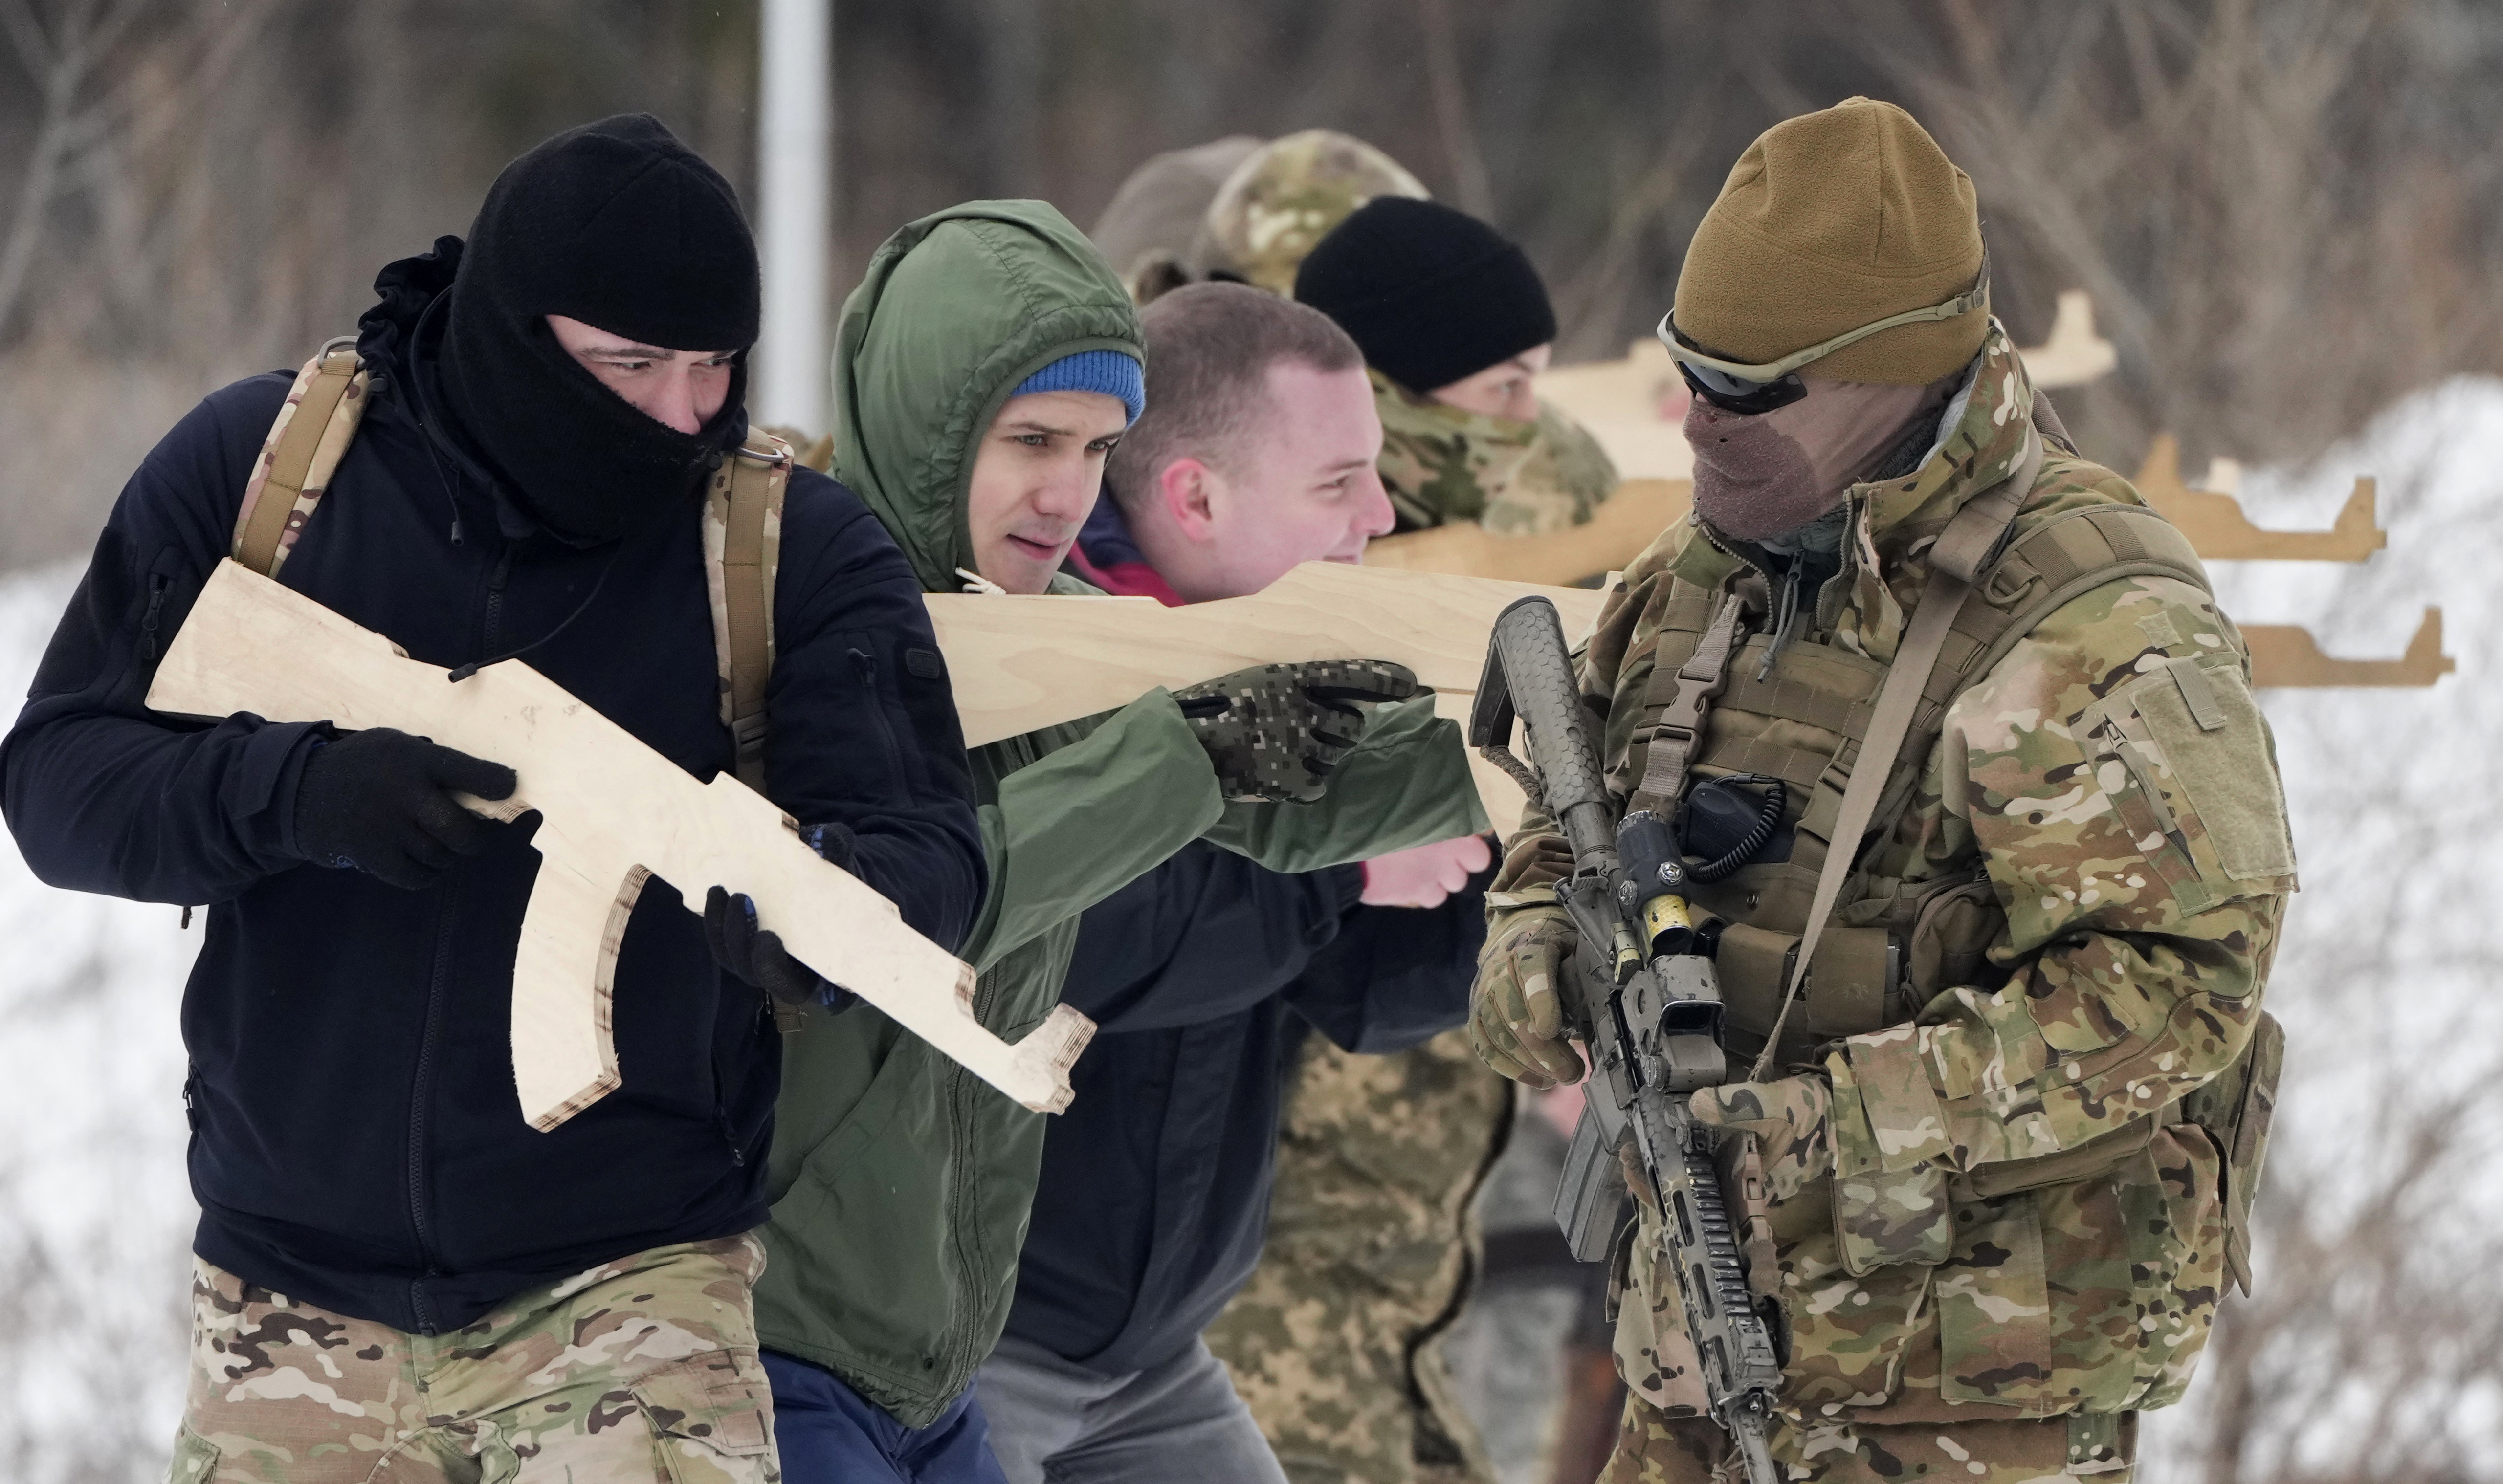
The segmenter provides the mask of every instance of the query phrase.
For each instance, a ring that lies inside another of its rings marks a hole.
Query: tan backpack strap
[[[766,692],[775,654],[772,626],[773,592],[778,567],[779,527],[793,453],[788,443],[760,431],[724,463],[708,484],[704,520],[704,546],[715,640],[721,722],[732,730],[737,746],[736,776],[762,794],[767,719]]]
[[[247,485],[235,526],[231,556],[254,571],[275,578],[325,491],[355,435],[366,404],[369,374],[360,368],[354,336],[332,339],[302,367],[266,438]]]
[[[2144,506],[2100,504],[2057,514],[2005,547],[1983,574],[1975,590],[1984,600],[1964,605],[1936,661],[1910,728],[1892,763],[1893,776],[1873,817],[1879,826],[1890,826],[1916,792],[1927,754],[1957,696],[1986,674],[2036,627],[2071,601],[2111,582],[2138,576],[2172,577],[2205,592],[2212,590],[2204,566],[2186,538],[2158,513]]]
[[[1739,642],[1744,604],[1735,593],[1727,596],[1689,658],[1674,673],[1656,668],[1645,691],[1644,710],[1655,718],[1645,753],[1642,776],[1628,804],[1628,812],[1663,811],[1677,800],[1711,700],[1726,687],[1730,664]]]
[[[1769,1073],[1789,1014],[1872,820],[1893,769],[1885,764],[1900,752],[1941,648],[1972,590],[1975,568],[1963,565],[1963,555],[1977,552],[1984,562],[2001,548],[2025,498],[2031,491],[2044,456],[2041,438],[2029,428],[2022,454],[2003,482],[1970,501],[1953,518],[1933,548],[1930,577],[1875,702],[1873,714],[1844,793],[1778,1012],[1748,1080],[1762,1080]],[[1941,550],[1951,554],[1948,562],[1936,559]]]

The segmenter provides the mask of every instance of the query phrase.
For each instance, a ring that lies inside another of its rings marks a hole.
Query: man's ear
[[[1185,538],[1197,544],[1215,540],[1215,508],[1223,498],[1223,479],[1214,468],[1195,458],[1183,457],[1170,462],[1157,474],[1155,491],[1170,521]]]

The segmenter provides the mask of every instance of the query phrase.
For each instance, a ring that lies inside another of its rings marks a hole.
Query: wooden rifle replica
[[[1307,562],[1256,594],[1169,609],[1151,598],[937,594],[925,597],[948,666],[969,748],[1125,706],[1151,688],[1184,686],[1253,665],[1303,660],[1371,658],[1404,663],[1435,693],[1437,714],[1465,723],[1480,680],[1489,634],[1498,614],[1521,597],[1547,596],[1575,635],[1590,631],[1605,599],[1604,591],[1327,562]],[[1472,772],[1489,818],[1504,834],[1516,827],[1524,796],[1512,778],[1471,754]]]
[[[274,722],[329,722],[345,730],[389,726],[513,767],[520,783],[506,801],[463,800],[477,814],[508,821],[535,809],[544,819],[531,843],[543,858],[524,919],[514,969],[510,1043],[523,1116],[541,1131],[555,1129],[621,1084],[611,1034],[611,978],[628,919],[647,879],[660,875],[698,912],[710,885],[746,893],[794,957],[851,991],[1024,1106],[1056,1113],[1070,1102],[1069,1068],[1093,1033],[1093,1023],[1065,1004],[1013,1046],[995,1036],[973,1016],[975,970],[906,925],[896,905],[803,843],[791,819],[726,770],[705,785],[519,659],[489,664],[456,685],[447,670],[405,658],[389,640],[233,560],[221,561],[158,668],[147,703],[159,713],[211,719],[248,711]]]

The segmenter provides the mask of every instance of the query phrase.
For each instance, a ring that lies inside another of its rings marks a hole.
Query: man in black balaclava
[[[509,1059],[513,961],[537,868],[530,823],[494,826],[463,810],[456,795],[511,796],[513,772],[413,736],[233,716],[202,725],[145,709],[153,669],[233,538],[292,377],[273,372],[215,391],[154,450],[120,496],[0,757],[0,802],[26,860],[51,885],[158,902],[210,904],[208,929],[183,999],[197,1254],[191,1379],[173,1478],[327,1484],[385,1477],[744,1484],[777,1477],[751,1300],[781,1047],[768,999],[848,1001],[786,954],[733,883],[647,883],[621,929],[608,1004],[621,1086],[548,1133],[524,1121]],[[737,744],[721,719],[701,483],[745,433],[740,359],[759,326],[756,253],[729,185],[653,118],[631,116],[563,133],[515,161],[494,186],[471,237],[387,266],[359,332],[366,410],[326,491],[296,500],[277,579],[430,663],[453,669],[513,654],[698,778],[733,767]],[[908,924],[952,948],[985,894],[986,874],[955,711],[913,573],[875,518],[841,485],[801,468],[785,489],[773,598],[765,790],[824,854],[894,901]],[[846,1106],[868,1092],[865,1072],[825,1089]]]
[[[729,183],[648,116],[631,116],[560,136],[522,157],[499,177],[477,216],[452,292],[441,360],[442,390],[451,412],[495,466],[513,480],[522,502],[563,540],[588,546],[633,533],[669,506],[691,499],[710,467],[744,436],[744,351],[758,336],[760,290],[757,255]],[[622,362],[653,357],[581,357],[559,339],[568,327],[606,332],[602,345],[682,356],[698,381],[697,427],[672,426],[657,409],[640,406]]]

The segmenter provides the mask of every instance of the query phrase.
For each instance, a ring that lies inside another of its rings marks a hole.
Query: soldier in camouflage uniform
[[[1294,294],[1337,319],[1367,354],[1386,437],[1380,468],[1404,530],[1473,520],[1497,534],[1539,534],[1585,523],[1617,484],[1616,470],[1595,440],[1565,414],[1535,396],[1534,377],[1547,366],[1558,324],[1543,283],[1521,250],[1483,222],[1440,203],[1385,197],[1353,212],[1314,251],[1297,271]]]
[[[1088,231],[1089,238],[1119,274],[1134,302],[1142,306],[1193,279],[1184,257],[1217,192],[1243,161],[1264,148],[1264,141],[1250,135],[1230,135],[1199,146],[1158,153],[1135,168]]]
[[[1386,441],[1379,468],[1404,530],[1475,521],[1498,535],[1535,535],[1583,523],[1619,482],[1615,466],[1595,438],[1560,409],[1540,398],[1527,421],[1471,410],[1411,393],[1377,370],[1372,373]]]
[[[2262,1154],[2280,1038],[2258,1004],[2294,867],[2268,729],[2249,696],[2247,654],[2186,547],[2120,477],[2078,456],[1990,313],[1972,186],[1901,109],[1858,99],[1774,127],[1740,159],[1686,258],[1667,335],[1697,396],[1687,430],[1698,453],[1697,520],[1667,532],[1623,575],[1579,663],[1617,798],[1665,810],[1713,780],[1789,794],[1773,843],[1694,898],[1715,924],[1733,1075],[1757,1077],[1693,1095],[1697,1119],[1740,1132],[1762,1177],[1740,1182],[1751,1280],[1784,1317],[1786,1366],[1771,1449],[1791,1480],[2127,1478],[2141,1411],[2180,1398],[2228,1282],[2248,1283],[2243,1226]],[[2007,526],[1936,669],[1871,831],[1786,1020],[1787,974],[1876,690],[1904,641],[1954,517],[1985,499]],[[1647,1186],[1633,1171],[1640,1218],[1618,1251],[1621,1366],[1632,1393],[1608,1480],[1691,1481],[1736,1476],[1729,1439],[1710,1419]],[[1575,944],[1552,887],[1572,865],[1553,824],[1533,809],[1510,846],[1475,993],[1472,1032],[1491,1065],[1538,1087],[1583,1073],[1560,1029],[1557,985]],[[1770,1038],[1770,1068],[1744,1068]]]
[[[1352,213],[1379,196],[1423,199],[1428,193],[1416,177],[1371,145],[1333,130],[1312,129],[1275,139],[1240,161],[1214,195],[1184,258],[1196,277],[1239,280],[1291,298],[1297,268],[1317,244]]]
[[[1470,1053],[1465,1030],[1453,1030],[1403,1054],[1353,1055],[1317,1036],[1306,1040],[1284,1117],[1266,1247],[1254,1275],[1205,1335],[1210,1348],[1227,1363],[1288,1478],[1299,1484],[1347,1484],[1351,1481],[1492,1480],[1474,1429],[1455,1400],[1438,1345],[1473,1288],[1481,1245],[1474,1199],[1510,1129],[1510,1084],[1489,1075]]]

